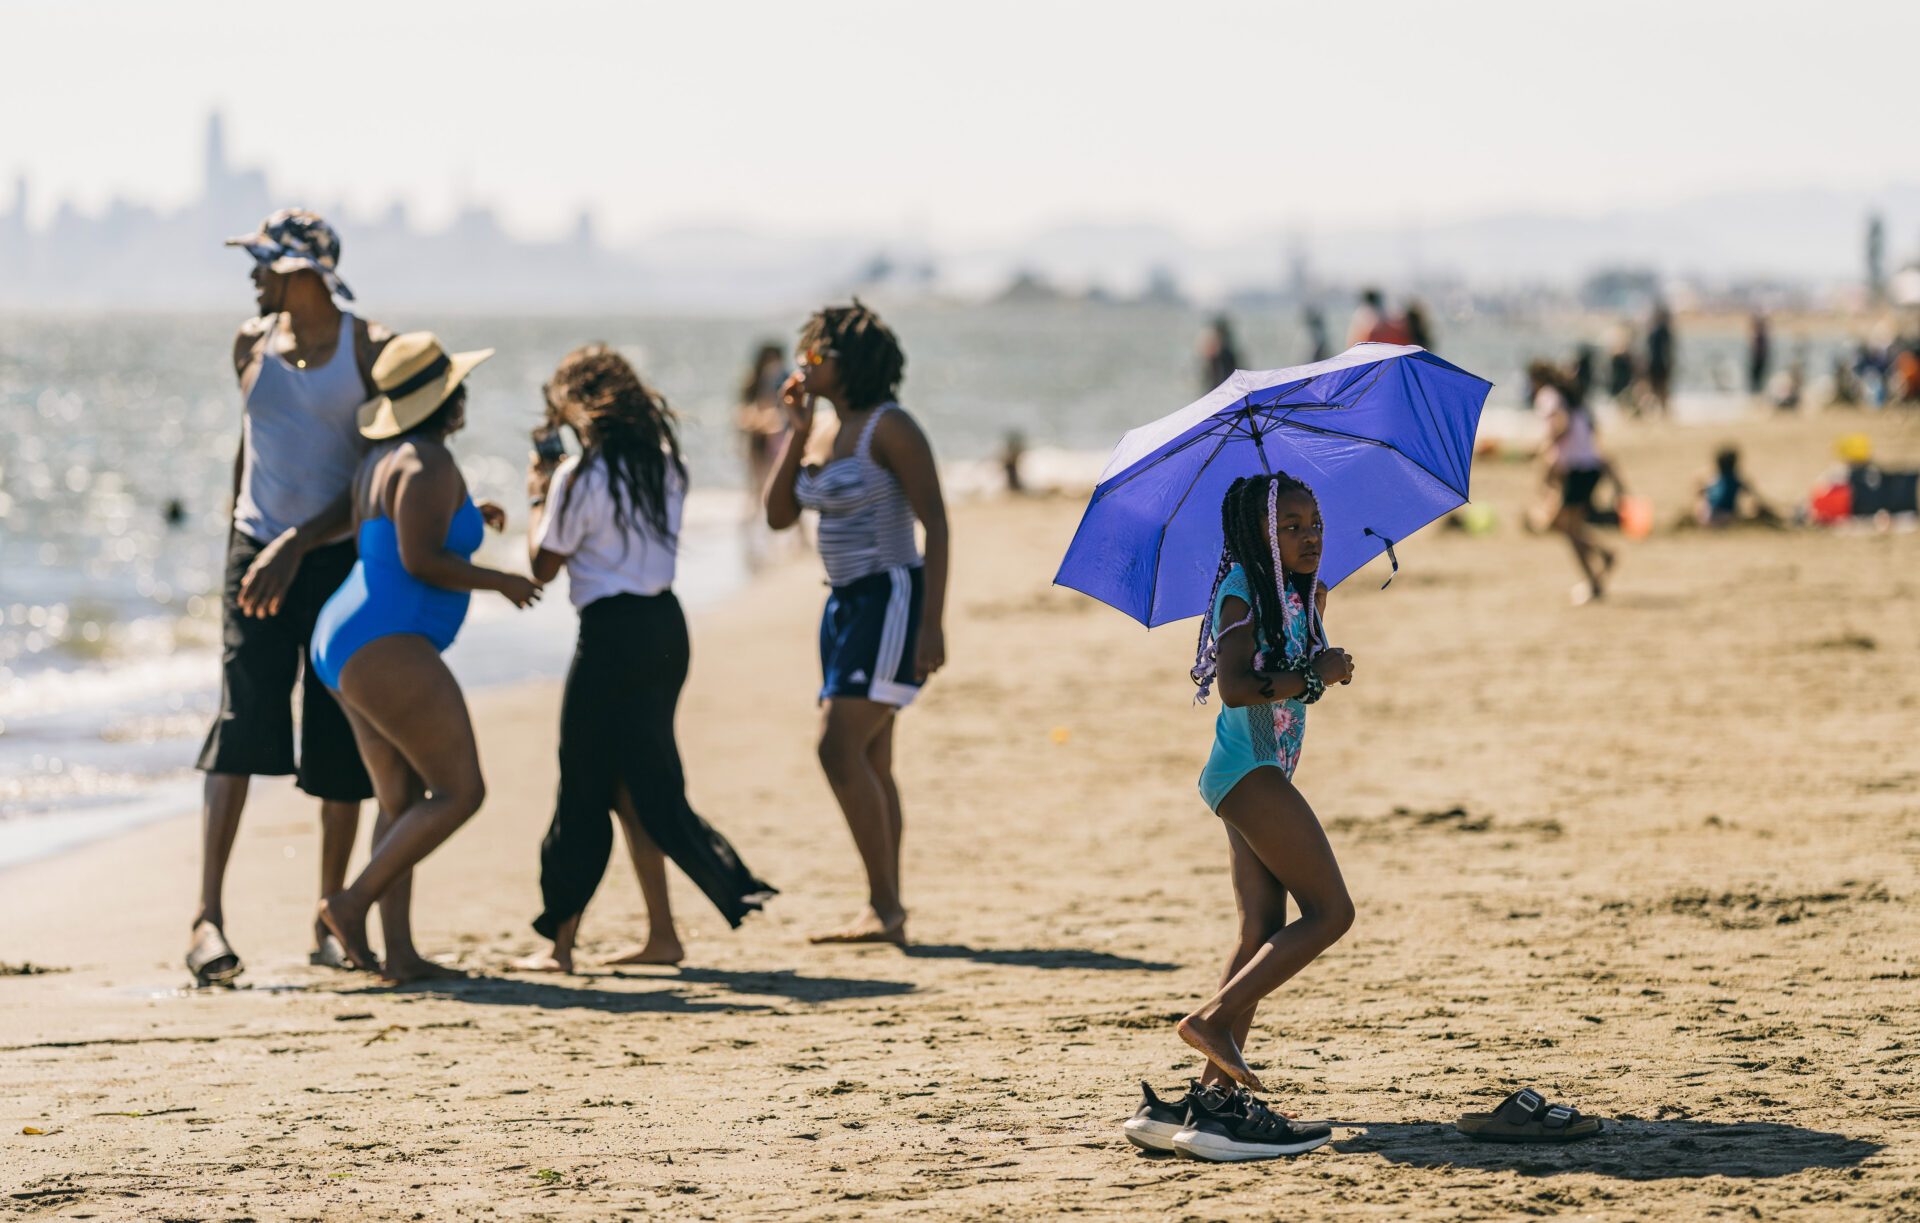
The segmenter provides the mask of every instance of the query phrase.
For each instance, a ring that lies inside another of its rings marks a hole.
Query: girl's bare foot
[[[341,970],[352,971],[355,967],[350,961],[340,940],[321,921],[316,920],[314,927],[315,949],[309,954],[309,964],[316,966],[323,966]]]
[[[538,953],[511,961],[509,966],[512,971],[572,974],[574,970],[571,952],[562,952],[556,947],[552,952]]]
[[[367,971],[378,971],[379,961],[367,940],[365,926],[365,911],[354,913],[345,899],[346,893],[341,891],[323,899],[318,908],[318,920],[339,940],[351,967]]]
[[[633,965],[678,965],[685,957],[684,949],[677,936],[651,936],[643,946],[604,961],[606,966]]]
[[[398,983],[425,980],[465,979],[469,974],[462,970],[413,954],[389,957],[380,970],[380,976],[387,981]]]
[[[1176,1024],[1176,1031],[1180,1037],[1236,1082],[1255,1092],[1263,1092],[1264,1088],[1257,1076],[1246,1063],[1228,1028],[1207,1023],[1196,1014],[1187,1016]]]
[[[885,919],[871,907],[851,923],[836,930],[810,936],[810,944],[865,943],[890,943],[904,948],[907,944],[905,927],[907,915],[903,908]]]

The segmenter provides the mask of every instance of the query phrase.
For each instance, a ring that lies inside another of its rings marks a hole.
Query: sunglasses
[[[823,364],[828,358],[836,358],[840,355],[837,350],[831,348],[819,349],[810,348],[800,353],[799,358],[802,364],[816,367]]]

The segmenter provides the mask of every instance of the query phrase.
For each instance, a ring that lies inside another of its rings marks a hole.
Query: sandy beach
[[[241,990],[190,991],[180,963],[197,873],[197,820],[176,819],[0,876],[0,960],[59,971],[0,977],[0,1218],[190,1219],[711,1218],[1511,1218],[1920,1218],[1920,741],[1920,534],[1669,530],[1724,429],[1636,425],[1606,439],[1663,527],[1625,551],[1612,597],[1575,609],[1566,545],[1520,531],[1532,476],[1524,462],[1480,465],[1474,491],[1500,515],[1489,537],[1435,528],[1404,544],[1396,581],[1377,563],[1335,591],[1328,621],[1361,677],[1312,711],[1298,783],[1327,827],[1360,912],[1352,933],[1262,1010],[1247,1052],[1282,1106],[1337,1125],[1331,1145],[1294,1160],[1220,1166],[1140,1155],[1120,1138],[1143,1077],[1171,1088],[1197,1069],[1170,1027],[1213,986],[1234,925],[1223,834],[1194,791],[1213,715],[1190,704],[1193,621],[1152,632],[1049,581],[1084,503],[1067,495],[958,505],[946,670],[902,721],[899,749],[912,948],[811,948],[804,936],[848,916],[864,896],[858,863],[812,752],[820,575],[809,559],[767,573],[731,604],[696,615],[693,675],[679,716],[692,800],[783,895],[734,933],[677,877],[688,964],[544,978],[506,973],[508,960],[535,948],[536,847],[552,810],[558,685],[489,689],[472,699],[490,791],[483,811],[422,868],[415,895],[420,946],[478,974],[467,982],[395,990],[306,964],[318,849],[314,805],[281,780],[258,782],[230,871],[229,934],[250,965]],[[1750,476],[1776,503],[1792,503],[1826,466],[1835,434],[1864,426],[1889,464],[1920,462],[1920,428],[1909,417],[1831,415],[1739,425]],[[1565,1149],[1476,1146],[1447,1123],[1526,1084],[1611,1120],[1606,1135]],[[582,932],[587,964],[644,933],[636,885],[617,859]]]

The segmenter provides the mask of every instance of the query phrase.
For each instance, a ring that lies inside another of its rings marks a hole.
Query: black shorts
[[[325,800],[354,801],[373,797],[373,789],[349,725],[333,694],[310,673],[307,658],[315,621],[322,606],[349,574],[358,555],[351,539],[314,549],[303,559],[278,613],[263,619],[244,616],[237,605],[242,578],[265,545],[236,530],[230,534],[222,603],[223,634],[221,706],[196,764],[204,772],[240,775],[294,775],[299,789]],[[303,675],[297,763],[294,748],[293,689]]]
[[[1591,508],[1594,494],[1600,481],[1602,473],[1600,469],[1576,469],[1565,471],[1562,489],[1562,506],[1570,508]]]

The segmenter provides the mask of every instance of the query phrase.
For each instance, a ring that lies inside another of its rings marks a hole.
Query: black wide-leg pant
[[[613,844],[612,820],[618,784],[624,780],[643,828],[656,844],[704,892],[734,928],[776,890],[747,870],[731,844],[689,807],[674,731],[675,708],[690,665],[687,623],[672,591],[651,596],[620,594],[597,600],[581,610],[578,643],[565,686],[559,744],[560,779],[555,816],[541,847],[541,885],[545,909],[532,925],[544,937],[553,938],[561,925],[583,911],[605,874]]]

